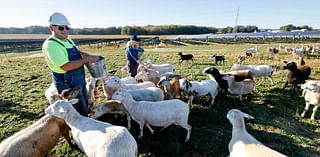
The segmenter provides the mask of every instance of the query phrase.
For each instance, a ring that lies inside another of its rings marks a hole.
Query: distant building
[[[308,30],[306,29],[303,29],[299,30],[291,30],[291,32],[306,32]]]

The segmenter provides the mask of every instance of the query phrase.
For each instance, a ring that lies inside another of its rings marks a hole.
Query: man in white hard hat
[[[60,94],[63,90],[69,88],[80,87],[81,89],[77,97],[80,101],[74,105],[75,109],[83,116],[87,116],[88,110],[87,106],[88,102],[87,94],[85,86],[85,77],[84,64],[90,62],[94,62],[98,60],[98,56],[90,55],[86,53],[80,51],[76,46],[72,39],[68,38],[70,28],[69,26],[70,24],[67,18],[61,13],[55,12],[50,16],[49,23],[49,28],[52,34],[42,45],[42,51],[44,54],[47,63],[52,72],[52,81]]]

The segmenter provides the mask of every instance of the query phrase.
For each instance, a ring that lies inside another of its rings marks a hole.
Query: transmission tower
[[[238,20],[239,14],[239,8],[238,6],[237,11],[235,22],[235,25],[233,31],[233,33],[237,33]]]

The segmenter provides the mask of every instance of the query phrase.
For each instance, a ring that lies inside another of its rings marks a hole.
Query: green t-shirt
[[[71,44],[66,40],[67,41],[63,41],[53,36],[51,36],[47,39],[52,38],[58,40],[58,41],[64,45],[65,46],[60,45],[58,42],[51,40],[47,40],[43,43],[42,48],[42,52],[43,52],[47,63],[49,67],[53,72],[59,73],[63,73],[67,72],[60,68],[63,65],[69,62],[68,55],[66,48],[72,48],[74,44],[75,45],[73,41],[69,38],[67,39],[73,44]]]

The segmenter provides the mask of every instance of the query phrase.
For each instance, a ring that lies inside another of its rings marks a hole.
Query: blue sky
[[[88,28],[99,27],[124,26],[129,25],[144,26],[149,24],[154,25],[170,24],[185,25],[211,26],[220,28],[235,25],[237,8],[240,7],[239,12],[238,25],[255,25],[261,28],[271,28],[275,29],[287,24],[292,24],[296,26],[307,25],[319,29],[320,27],[320,13],[319,9],[320,4],[320,0],[310,0],[306,1],[298,0],[179,0],[111,0],[53,0],[1,0],[0,11],[0,27],[23,27],[35,25],[47,26],[49,15],[54,12],[60,12],[66,15],[71,23],[71,27],[77,28],[90,27]]]

